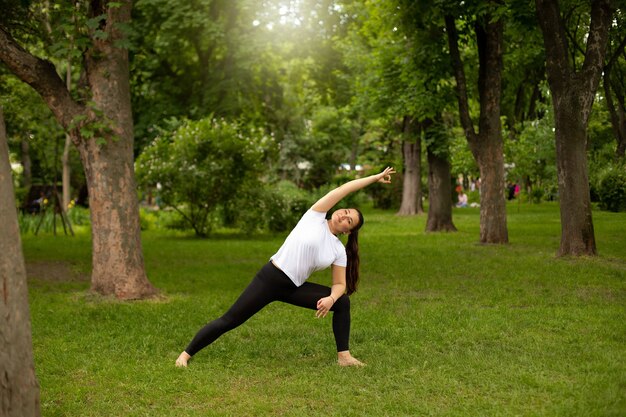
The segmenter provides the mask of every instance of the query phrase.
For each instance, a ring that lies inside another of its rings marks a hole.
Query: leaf
[[[108,39],[108,33],[99,29],[94,31],[93,38],[96,39],[104,40]]]
[[[68,127],[71,130],[77,127],[80,122],[84,121],[87,117],[87,116],[83,114],[76,115],[78,116],[73,117]]]
[[[132,47],[132,43],[126,38],[122,39],[120,39],[115,41],[114,44],[115,47],[122,49],[129,49]]]
[[[86,25],[87,25],[89,29],[94,30],[100,25],[100,22],[106,19],[106,15],[105,14],[101,14],[101,15],[95,17],[87,20]]]
[[[81,136],[84,138],[90,139],[91,138],[94,136],[94,131],[91,129],[87,127],[82,127],[80,130]]]

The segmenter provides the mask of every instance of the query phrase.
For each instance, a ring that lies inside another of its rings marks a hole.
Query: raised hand
[[[378,173],[379,180],[378,178],[378,182],[383,183],[391,183],[391,175],[396,173],[395,169],[391,167],[387,167],[384,171],[379,174]]]

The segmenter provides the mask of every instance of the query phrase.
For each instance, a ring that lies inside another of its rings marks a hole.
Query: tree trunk
[[[428,186],[429,184],[429,204],[428,217],[425,229],[426,232],[457,231],[452,219],[452,206],[451,195],[452,191],[450,165],[448,159],[440,156],[427,145],[427,155],[429,167]]]
[[[22,138],[21,143],[21,161],[23,168],[23,181],[22,186],[30,190],[32,183],[32,163],[30,155],[30,146],[27,138]]]
[[[66,133],[64,148],[62,158],[62,206],[67,211],[71,197],[70,180],[71,171],[70,173],[70,150],[72,143],[70,135]],[[71,64],[68,60],[66,76],[66,86],[69,92],[71,90]]]
[[[1,281],[0,288],[0,351],[0,415],[9,417],[40,416],[39,386],[35,374],[32,345],[26,274],[17,218],[15,198],[8,154],[8,147],[3,112],[0,106],[0,220],[0,277]]]
[[[86,54],[84,61],[86,77],[83,90],[92,94],[84,100],[94,103],[88,107],[74,101],[51,63],[33,56],[18,45],[10,35],[0,28],[0,58],[16,75],[29,84],[42,96],[59,122],[70,134],[74,143],[78,148],[87,178],[92,227],[92,289],[104,295],[113,295],[121,299],[134,299],[148,297],[157,292],[146,277],[140,238],[139,215],[133,164],[133,130],[130,100],[128,50],[113,46],[123,38],[123,23],[130,21],[131,4],[129,0],[118,2],[120,7],[109,7],[108,3],[93,0],[90,4],[89,18],[105,15],[97,28],[108,36],[92,37],[92,44]]]
[[[584,64],[579,72],[575,71],[569,61],[569,50],[565,32],[565,26],[561,16],[557,0],[536,0],[537,16],[543,35],[546,54],[546,66],[555,114],[555,134],[562,234],[558,255],[596,255],[596,246],[592,219],[586,157],[586,131],[591,110],[602,71],[611,21],[611,11],[609,0],[599,0],[591,3],[591,21],[585,54]]]
[[[398,215],[413,215],[423,213],[423,206],[421,200],[422,193],[421,180],[421,153],[420,126],[413,118],[405,117],[403,125],[403,134],[406,138],[403,142],[403,149],[404,171],[403,179],[402,200]]]
[[[506,202],[504,192],[505,188],[504,173],[503,144],[500,131],[499,137],[483,138],[481,148],[472,145],[474,155],[478,163],[481,181],[480,194],[480,229],[481,243],[508,243],[508,231],[506,225]]]
[[[504,25],[501,20],[494,21],[488,12],[475,26],[478,46],[479,64],[478,87],[480,99],[479,132],[475,132],[473,123],[469,113],[469,107],[465,74],[458,47],[458,36],[453,16],[445,16],[451,58],[456,78],[460,118],[471,151],[479,167],[481,178],[480,243],[508,244],[508,233],[506,219],[506,205],[504,193],[504,170],[503,143],[500,120],[500,106]]]
[[[596,248],[591,208],[586,149],[586,127],[582,126],[581,118],[575,116],[581,114],[580,108],[577,102],[577,96],[559,101],[559,109],[555,111],[556,150],[561,222],[561,243],[558,255],[596,255]]]
[[[69,160],[70,156],[70,148],[72,143],[70,134],[66,134],[65,142],[62,157],[62,207],[67,211],[71,198],[71,180],[71,173]]]
[[[84,167],[88,186],[91,217],[93,254],[92,289],[101,294],[112,294],[121,299],[135,299],[153,295],[155,290],[146,277],[140,235],[139,212],[134,171],[133,146],[133,125],[130,95],[128,51],[114,46],[114,42],[94,40],[94,46],[86,58],[86,69],[93,100],[97,107],[112,124],[110,135],[103,131],[106,144],[100,146],[95,138],[88,140],[73,138],[78,147]],[[128,7],[112,8],[101,6],[104,10],[92,9],[91,13],[95,16],[108,12],[110,21],[107,25],[111,38],[119,40],[122,36],[115,23],[130,21],[130,3]]]
[[[418,188],[420,183],[419,166],[418,160],[420,159],[420,146],[416,143],[405,141],[403,143],[404,169],[402,199],[401,206],[397,214],[400,215],[414,215],[419,213],[418,206]]]

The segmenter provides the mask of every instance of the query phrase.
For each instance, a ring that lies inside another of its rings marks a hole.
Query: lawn
[[[90,243],[88,233],[75,236],[22,236],[28,271],[36,372],[41,386],[42,413],[46,416],[578,416],[625,416],[626,408],[626,213],[593,212],[599,257],[578,259],[555,258],[560,238],[559,208],[552,204],[530,205],[513,203],[507,207],[510,245],[478,245],[479,209],[454,209],[454,220],[459,233],[424,234],[425,216],[400,218],[388,212],[366,209],[366,223],[360,234],[362,279],[359,291],[353,297],[351,352],[368,366],[346,369],[336,366],[330,318],[316,319],[313,312],[276,302],[196,355],[188,369],[174,368],[174,360],[198,329],[227,309],[256,272],[279,247],[285,235],[241,236],[224,232],[205,240],[174,232],[146,232],[143,236],[145,262],[150,280],[161,290],[161,297],[152,301],[120,302],[89,294]],[[316,282],[330,283],[329,272],[314,275]]]

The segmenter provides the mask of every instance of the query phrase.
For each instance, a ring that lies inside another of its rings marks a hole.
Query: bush
[[[185,123],[173,133],[158,138],[137,158],[137,176],[140,184],[147,188],[161,184],[157,197],[164,206],[174,208],[198,236],[207,236],[215,222],[216,212],[220,207],[228,218],[229,208],[247,191],[260,187],[259,177],[263,169],[261,163],[267,139],[261,131],[244,128],[236,124],[220,120],[205,119]]]
[[[539,187],[533,187],[530,192],[529,196],[529,200],[534,203],[536,204],[541,203],[542,199],[543,199],[544,193],[543,189]]]
[[[373,207],[381,209],[395,209],[399,208],[402,200],[402,186],[403,180],[401,175],[397,175],[390,185],[386,184],[374,184],[368,187],[367,191],[373,200]]]
[[[18,208],[20,208],[24,206],[25,205],[28,194],[28,188],[24,187],[17,187],[19,188],[15,188],[15,201]]]
[[[140,227],[142,231],[149,230],[153,230],[157,228],[158,216],[155,211],[144,208],[140,208]]]
[[[90,226],[90,214],[89,209],[82,207],[77,206],[73,206],[73,207],[67,210],[67,215],[71,225],[84,226]]]
[[[317,200],[313,194],[299,188],[290,181],[281,181],[271,190],[269,194],[267,210],[268,216],[268,227],[270,231],[282,231],[291,230],[297,223],[301,217]]]
[[[34,234],[35,232],[44,233],[51,233],[54,231],[56,222],[56,233],[64,233],[63,224],[63,220],[58,212],[55,219],[53,210],[47,210],[42,213],[34,214],[22,212],[18,213],[18,221],[20,233],[25,234]],[[74,208],[67,211],[67,216],[70,226],[86,226],[90,225],[89,210],[81,208],[81,209]],[[67,228],[66,233],[70,233],[69,228]]]
[[[599,181],[596,191],[599,199],[599,207],[603,210],[614,211],[612,212],[626,211],[626,172],[623,167],[613,167],[606,171]]]
[[[244,233],[249,233],[268,230],[274,232],[280,232],[291,230],[297,223],[302,215],[308,210],[315,200],[313,194],[297,187],[294,183],[285,180],[274,184],[266,184],[252,188],[240,193],[237,198],[222,206],[221,215],[223,223],[228,226],[237,227]]]
[[[284,180],[274,184],[267,184],[260,188],[241,193],[241,197],[225,207],[224,214],[228,224],[239,228],[244,232],[248,233],[256,231],[268,230],[274,232],[282,232],[290,230],[295,226],[302,216],[317,200],[340,184],[348,181],[349,179],[342,178],[343,182],[321,187],[314,191],[310,192],[300,188],[291,181]],[[363,205],[368,197],[363,191],[351,194],[342,200],[335,208],[348,207],[359,207]]]
[[[151,209],[143,206],[140,210],[140,224],[141,230],[164,230],[168,229],[175,230],[189,230],[189,226],[178,212],[171,209]]]

